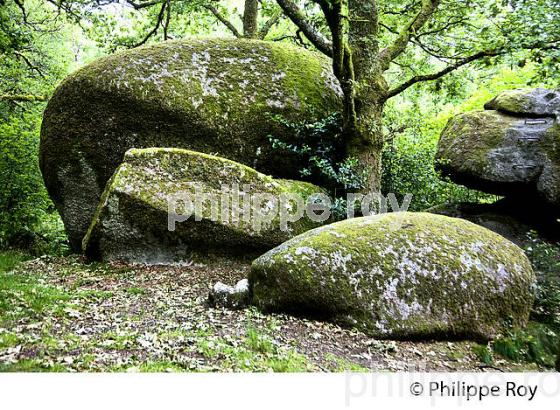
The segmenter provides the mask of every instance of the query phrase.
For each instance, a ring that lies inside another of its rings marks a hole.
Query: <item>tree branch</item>
[[[443,69],[435,73],[424,75],[418,75],[411,78],[407,81],[388,91],[386,99],[391,98],[399,94],[415,84],[421,82],[432,81],[440,78],[452,72],[465,65],[485,57],[494,57],[505,54],[513,50],[506,48],[498,48],[500,49],[481,51],[472,55],[459,60]],[[560,50],[560,39],[555,39],[546,44],[539,43],[529,44],[521,47],[521,49],[528,50]]]
[[[160,4],[165,0],[157,0],[140,3],[136,3],[135,1],[131,0],[126,0],[126,2],[136,10],[138,10]]]
[[[37,95],[19,94],[0,94],[0,101],[17,102],[42,102],[47,100],[46,96]]]
[[[163,2],[162,5],[161,9],[159,13],[155,27],[148,33],[142,41],[133,46],[133,48],[141,46],[145,44],[149,39],[150,38],[157,33],[157,31],[162,24],[165,12],[167,6],[167,2]]]
[[[22,59],[31,71],[34,71],[42,77],[45,78],[45,76],[39,67],[33,64],[29,58],[23,54],[17,51],[14,51],[14,55]]]
[[[274,14],[271,18],[268,19],[264,25],[260,30],[258,35],[260,39],[264,39],[269,32],[272,28],[272,27],[278,23],[282,16],[282,14],[279,10],[278,12]]]
[[[214,6],[210,5],[204,5],[204,9],[205,8],[211,12],[220,22],[230,30],[235,37],[239,38],[243,37],[231,22],[220,13]]]
[[[400,32],[393,44],[380,52],[379,57],[383,71],[387,70],[391,62],[397,57],[404,52],[411,38],[429,20],[439,6],[440,0],[422,0],[422,5],[420,10],[406,25]]]
[[[277,2],[287,16],[301,31],[312,44],[320,51],[331,58],[333,54],[333,48],[332,43],[319,32],[315,28],[306,18],[301,9],[291,0],[277,0]]]
[[[17,5],[20,10],[22,14],[24,24],[28,22],[27,13],[27,12],[24,5],[23,0],[14,0],[15,4]]]
[[[435,73],[424,75],[418,75],[413,77],[396,87],[388,91],[387,95],[387,99],[394,97],[407,89],[416,83],[436,80],[467,64],[485,57],[493,57],[506,53],[502,50],[492,50],[488,51],[482,51],[460,60]]]

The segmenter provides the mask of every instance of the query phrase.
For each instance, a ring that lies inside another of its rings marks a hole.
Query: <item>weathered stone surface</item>
[[[555,205],[560,205],[560,125],[552,118],[521,118],[494,111],[482,111],[458,115],[451,119],[442,133],[438,146],[436,157],[436,167],[453,180],[468,187],[499,195],[512,196],[532,195],[536,201],[541,201]]]
[[[269,249],[296,235],[319,225],[306,217],[287,223],[283,230],[278,211],[273,218],[264,217],[259,224],[255,223],[255,209],[261,209],[267,216],[272,197],[277,198],[282,194],[294,193],[306,198],[323,191],[312,184],[287,180],[274,179],[244,165],[219,157],[176,148],[153,148],[149,149],[131,149],[126,154],[124,160],[108,183],[90,227],[83,241],[83,250],[90,259],[121,260],[146,263],[167,263],[189,260],[194,252],[204,254],[248,254]],[[192,216],[186,220],[176,222],[174,232],[169,229],[169,212],[176,215]],[[286,203],[287,213],[295,213],[289,209],[291,203]],[[248,198],[242,199],[238,196],[244,191]],[[251,204],[253,208],[248,214],[247,204]],[[193,205],[188,208],[188,200]]]
[[[249,284],[247,279],[242,279],[234,286],[229,286],[221,282],[216,283],[209,294],[209,304],[214,307],[219,307],[231,309],[240,309],[246,307],[249,303]]]
[[[106,184],[129,148],[178,147],[223,156],[277,177],[296,178],[301,167],[295,155],[272,149],[268,139],[269,134],[289,142],[293,135],[271,117],[277,114],[292,122],[319,119],[337,110],[341,103],[341,94],[328,60],[317,54],[288,45],[271,42],[211,39],[167,42],[131,50],[101,59],[74,73],[60,85],[49,102],[44,117],[41,134],[40,163],[47,189],[61,215],[74,250],[78,250]]]
[[[484,108],[488,110],[496,110],[515,115],[520,115],[526,117],[556,116],[560,114],[560,91],[540,88],[534,89],[520,89],[504,91],[493,99],[484,105]]]
[[[321,316],[363,330],[374,337],[387,338],[460,337],[490,339],[510,326],[523,325],[527,322],[533,299],[531,287],[535,279],[530,263],[521,249],[501,236],[464,220],[425,213],[408,213],[402,212],[346,220],[309,231],[268,252],[253,262],[249,278],[253,304],[262,309]]]

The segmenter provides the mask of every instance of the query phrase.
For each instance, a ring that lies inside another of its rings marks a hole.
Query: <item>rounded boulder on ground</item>
[[[501,236],[467,221],[433,214],[399,212],[343,221],[312,230],[294,238],[263,255],[253,262],[249,278],[252,303],[263,310],[318,316],[360,329],[374,337],[385,338],[444,338],[467,337],[478,339],[490,339],[512,326],[526,325],[533,300],[532,290],[534,275],[529,261],[521,249]]]
[[[129,148],[178,147],[222,156],[253,167],[262,172],[283,178],[296,178],[301,167],[297,155],[272,149],[268,135],[289,142],[293,135],[275,116],[290,122],[318,120],[338,110],[341,105],[341,92],[327,59],[315,53],[289,45],[271,42],[242,40],[199,39],[161,43],[119,53],[99,60],[81,69],[66,79],[55,92],[46,109],[41,130],[40,164],[47,189],[62,217],[73,249],[77,251],[107,182]]]

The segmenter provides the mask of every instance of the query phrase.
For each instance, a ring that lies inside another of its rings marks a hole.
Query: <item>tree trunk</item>
[[[376,99],[368,98],[369,104],[364,101],[358,100],[355,101],[356,109],[356,122],[353,124],[345,124],[346,144],[347,152],[348,156],[357,159],[360,167],[359,171],[366,170],[367,176],[363,188],[363,192],[380,192],[381,188],[381,160],[384,143],[384,137],[382,127],[382,117],[384,105],[382,102],[375,101]]]
[[[349,156],[357,158],[362,168],[368,171],[368,177],[363,188],[364,192],[380,192],[381,186],[381,159],[384,140],[382,124],[382,116],[388,87],[378,60],[379,51],[378,38],[378,14],[375,0],[348,0],[348,9],[350,17],[348,31],[347,71],[352,83],[352,90],[348,91],[344,90],[345,94],[344,126],[347,144],[347,151]]]
[[[244,8],[243,21],[243,35],[245,38],[249,38],[253,39],[258,37],[258,0],[245,0]]]

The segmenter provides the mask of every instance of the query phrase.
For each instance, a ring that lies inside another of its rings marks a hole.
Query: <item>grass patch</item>
[[[492,351],[491,350],[487,345],[483,345],[477,344],[472,347],[473,352],[479,361],[487,365],[492,365],[493,361]]]
[[[79,291],[76,296],[77,298],[85,300],[104,300],[109,299],[114,296],[113,292],[109,291],[95,290],[88,289],[84,290],[79,290]]]
[[[24,318],[33,319],[37,319],[51,313],[59,313],[65,304],[71,299],[70,295],[55,287],[44,285],[39,282],[38,278],[30,275],[6,273],[0,273],[0,323],[4,326],[12,321]]]
[[[6,272],[10,271],[16,267],[21,263],[31,258],[30,256],[21,252],[15,251],[5,251],[0,253],[0,273]]]
[[[19,342],[19,337],[14,333],[0,333],[0,349],[13,347],[17,345]]]
[[[104,334],[98,344],[109,349],[118,350],[124,350],[133,348],[136,344],[137,339],[137,335],[135,334],[120,332],[108,332]]]
[[[492,350],[497,354],[505,358],[518,362],[527,362],[536,364],[551,368],[555,366],[556,357],[559,352],[559,334],[558,330],[549,325],[535,322],[531,322],[526,329],[521,329],[513,331],[499,338],[492,343]]]
[[[197,342],[198,352],[208,359],[218,362],[220,368],[236,371],[265,372],[271,371],[276,372],[303,372],[314,370],[314,366],[302,355],[298,353],[293,349],[279,347],[267,332],[248,325],[245,336],[240,342],[228,340],[219,337],[203,336],[199,335]]]
[[[55,364],[47,366],[39,360],[33,359],[23,359],[15,363],[11,363],[7,364],[0,363],[0,372],[65,372],[68,370],[64,366],[59,364]]]
[[[146,294],[146,289],[138,287],[131,287],[126,290],[126,292],[130,295],[136,296],[140,296]]]
[[[0,254],[0,265],[3,267],[0,270],[0,325],[6,326],[13,322],[23,318],[30,319],[38,319],[47,315],[60,314],[68,302],[71,298],[69,294],[58,288],[43,284],[40,277],[34,274],[27,274],[13,271],[14,268],[27,258],[25,255],[12,252],[5,252]]]
[[[324,358],[329,362],[329,370],[336,372],[370,372],[370,369],[337,356],[329,352]]]

